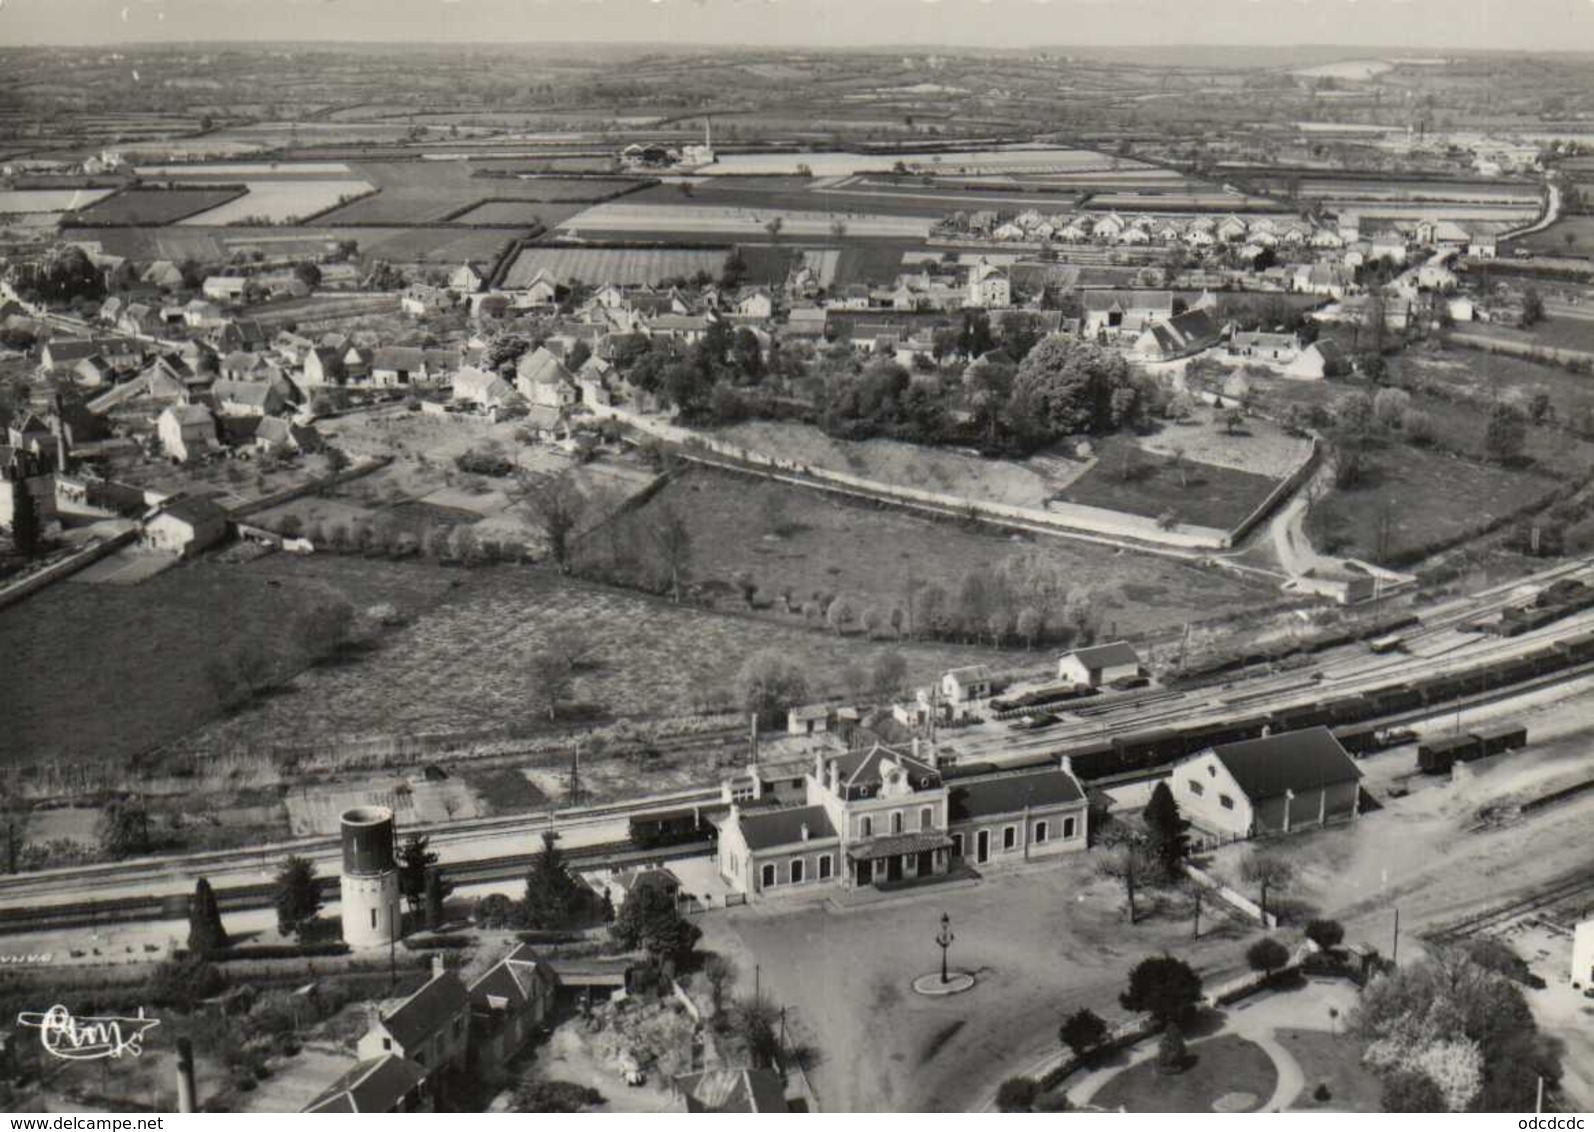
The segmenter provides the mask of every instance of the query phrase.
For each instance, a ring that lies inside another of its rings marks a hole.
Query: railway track
[[[1462,918],[1423,933],[1423,938],[1435,944],[1454,943],[1508,924],[1522,917],[1586,894],[1594,897],[1594,869],[1584,869],[1549,885],[1543,886],[1524,896],[1495,906],[1470,916]]]

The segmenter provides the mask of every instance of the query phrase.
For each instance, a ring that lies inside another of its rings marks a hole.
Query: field
[[[520,225],[530,228],[560,221],[563,210],[560,206],[533,201],[494,200],[484,202],[453,218],[453,222],[463,224]]]
[[[833,439],[814,426],[794,423],[750,422],[719,430],[715,438],[757,452],[816,467],[924,490],[945,492],[996,503],[1041,509],[1059,485],[1049,475],[1013,461],[983,459],[975,455],[892,440],[846,441]]]
[[[690,249],[619,249],[531,246],[520,251],[506,273],[503,286],[510,289],[527,285],[541,272],[556,280],[580,279],[594,283],[611,282],[621,285],[656,284],[664,279],[706,271],[717,278],[725,259],[726,251]]]
[[[81,211],[78,215],[88,223],[99,224],[159,226],[169,224],[217,207],[244,195],[245,189],[218,187],[167,189],[148,187],[128,188]]]
[[[1381,1112],[1381,1083],[1373,1073],[1361,1064],[1361,1044],[1350,1036],[1305,1029],[1280,1029],[1275,1032],[1275,1038],[1299,1063],[1305,1079],[1304,1087],[1290,1111]],[[1328,1099],[1319,1101],[1313,1095],[1319,1085],[1327,1086]]]
[[[1032,555],[1073,586],[1099,586],[1095,607],[1106,630],[1132,635],[1152,632],[1185,619],[1198,619],[1255,606],[1273,591],[1224,574],[1154,556],[1139,556],[1063,539],[1019,537],[968,529],[957,522],[849,501],[841,496],[716,470],[694,469],[668,486],[639,513],[643,523],[665,506],[686,519],[693,549],[692,580],[738,607],[744,604],[735,581],[743,571],[758,590],[755,601],[775,604],[762,615],[782,624],[800,624],[800,616],[783,612],[779,594],[788,589],[799,604],[817,591],[844,595],[858,611],[873,606],[884,615],[898,606],[910,610],[909,587],[934,583],[954,597],[969,574],[989,574],[1010,557]],[[603,557],[613,553],[607,526],[583,543],[583,553]]]
[[[1594,254],[1594,215],[1583,215],[1569,216],[1563,215],[1546,229],[1510,240],[1508,247],[1526,247],[1540,253],[1555,255],[1576,254],[1587,255]],[[1572,244],[1568,244],[1566,239],[1569,234],[1572,238]]]
[[[1172,511],[1179,523],[1230,531],[1257,508],[1277,486],[1277,478],[1187,459],[1182,466],[1171,458],[1147,451],[1128,438],[1110,437],[1097,444],[1097,462],[1060,494],[1069,502],[1155,518]]]
[[[718,176],[738,174],[796,173],[804,165],[816,176],[825,177],[889,171],[899,162],[915,172],[932,172],[938,175],[974,174],[1005,171],[1060,172],[1110,169],[1113,159],[1094,151],[1035,146],[994,149],[975,152],[863,154],[855,153],[723,154],[716,164],[698,172]],[[1132,168],[1139,163],[1119,162]]]
[[[804,211],[756,206],[745,207],[680,204],[636,204],[624,201],[601,204],[584,210],[560,223],[562,228],[587,234],[602,232],[696,234],[731,234],[760,237],[768,236],[765,225],[779,218],[785,236],[832,236],[835,223],[844,223],[849,236],[926,239],[931,223],[930,218],[844,212]]]
[[[467,229],[455,227],[336,228],[292,226],[213,228],[196,225],[177,225],[159,228],[63,228],[62,239],[99,243],[105,252],[143,260],[193,258],[202,262],[221,262],[240,252],[260,251],[271,256],[317,255],[334,251],[339,241],[354,240],[361,253],[397,263],[457,264],[466,260],[492,262],[510,241],[530,234],[525,227]]]
[[[111,194],[112,189],[20,189],[0,192],[0,213],[56,213],[85,208]]]
[[[303,218],[322,212],[336,204],[342,198],[367,192],[371,187],[367,182],[358,180],[306,179],[302,180],[249,180],[245,182],[248,191],[245,195],[179,222],[186,225],[207,226],[225,226],[249,219],[264,219],[273,224],[292,224]]]

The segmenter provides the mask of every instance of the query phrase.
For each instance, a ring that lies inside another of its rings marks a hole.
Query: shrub
[[[1169,1025],[1164,1029],[1158,1043],[1157,1068],[1160,1073],[1171,1075],[1180,1073],[1187,1067],[1189,1056],[1181,1031],[1176,1025]]]
[[[1038,1087],[1033,1079],[1026,1077],[1012,1077],[1002,1082],[997,1093],[996,1102],[999,1110],[1003,1112],[1022,1112],[1031,1110],[1038,1093]]]
[[[1305,936],[1324,951],[1329,951],[1339,946],[1343,941],[1345,933],[1342,925],[1337,921],[1326,919],[1312,919],[1305,927]]]

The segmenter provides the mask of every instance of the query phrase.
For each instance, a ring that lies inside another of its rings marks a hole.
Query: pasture
[[[24,189],[0,191],[0,213],[57,213],[86,208],[110,195],[114,189],[71,188],[67,189]]]
[[[1261,504],[1279,483],[1276,477],[1149,452],[1130,438],[1115,436],[1096,442],[1096,462],[1059,494],[1068,502],[1156,518],[1170,512],[1181,523],[1230,531]]]
[[[843,595],[857,612],[872,607],[884,618],[898,606],[911,617],[918,586],[937,585],[955,599],[967,576],[987,576],[1009,557],[1030,556],[1070,586],[1092,587],[1103,630],[1133,635],[1154,632],[1170,624],[1251,608],[1275,595],[1271,589],[1239,577],[1156,556],[1138,555],[1061,538],[1013,535],[764,479],[699,467],[672,482],[635,516],[641,524],[666,506],[685,519],[692,537],[692,581],[734,607],[747,608],[737,580],[741,574],[755,586],[759,615],[783,626],[803,623],[799,614],[785,612],[780,596],[787,591],[798,606],[817,592]],[[603,560],[625,550],[626,531],[611,522],[585,539],[581,553]]]
[[[80,221],[93,224],[160,226],[170,224],[220,206],[246,193],[243,187],[202,186],[162,188],[151,186],[141,186],[126,189],[79,211]]]
[[[783,236],[833,236],[838,223],[844,224],[846,233],[852,236],[921,239],[929,237],[931,218],[845,212],[805,211],[757,206],[704,205],[651,203],[641,204],[622,201],[596,205],[564,220],[559,226],[569,231],[625,233],[666,233],[688,235],[730,234],[740,236],[764,237],[769,234],[766,225],[779,220]]]

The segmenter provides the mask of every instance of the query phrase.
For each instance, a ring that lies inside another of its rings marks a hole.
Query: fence
[[[138,534],[138,528],[131,528],[90,546],[64,559],[38,571],[0,591],[0,608],[6,607],[57,581],[72,575],[134,541]]]
[[[335,474],[286,488],[243,504],[230,512],[230,517],[236,519],[277,506],[309,494],[365,476],[392,464],[393,456],[372,457],[358,465]]]
[[[1249,918],[1258,922],[1268,929],[1278,927],[1278,916],[1270,912],[1264,913],[1258,904],[1224,884],[1216,878],[1191,864],[1185,863],[1183,867],[1186,874],[1194,881]]]
[[[1272,490],[1264,500],[1229,533],[1228,545],[1235,545],[1241,542],[1283,502],[1291,497],[1314,473],[1321,458],[1321,440],[1314,435],[1309,453],[1294,470]]]

